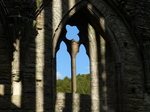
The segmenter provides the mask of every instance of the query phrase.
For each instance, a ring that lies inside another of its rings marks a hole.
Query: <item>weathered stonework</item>
[[[76,112],[80,111],[93,112],[150,112],[150,37],[150,0],[137,0],[136,1],[130,0],[81,0],[44,0],[42,3],[41,0],[11,0],[13,1],[5,0],[0,0],[0,112],[62,112]],[[66,32],[65,25],[68,24],[78,26],[80,39],[79,43],[84,45],[90,60],[91,84],[91,96],[75,94],[56,93],[56,53],[62,40],[67,44],[68,42],[65,36]]]

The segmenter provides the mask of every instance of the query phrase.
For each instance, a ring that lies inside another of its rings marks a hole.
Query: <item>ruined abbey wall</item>
[[[58,112],[62,111],[67,112],[75,111],[104,112],[146,112],[150,111],[150,37],[150,1],[144,0],[115,0],[111,1],[99,0],[56,0],[51,1],[47,0],[43,1],[43,5],[40,7],[41,1],[30,0],[26,1],[14,0],[11,3],[9,0],[1,1],[0,2],[0,112]],[[65,32],[66,34],[65,24],[76,25],[80,31],[79,35],[81,40],[80,42],[86,47],[87,53],[90,59],[91,83],[91,96],[74,94],[56,93],[55,89],[56,77],[56,53],[59,48],[60,41],[65,41]]]

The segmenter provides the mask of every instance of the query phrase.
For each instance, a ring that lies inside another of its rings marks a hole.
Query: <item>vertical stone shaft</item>
[[[19,78],[20,64],[20,40],[18,39],[17,38],[16,43],[14,43],[15,50],[13,54],[13,58],[12,67],[12,73],[14,76],[13,75],[13,80],[17,80],[17,78]]]
[[[20,40],[18,39],[16,39],[16,43],[14,43],[15,50],[13,54],[12,70],[12,76],[13,74],[12,81],[12,95],[11,99],[12,103],[19,107],[21,107],[21,94],[22,88],[21,90],[22,86],[21,84],[22,84],[20,80]]]
[[[36,44],[36,66],[35,64],[36,70],[36,82],[35,80],[36,84],[36,112],[43,112],[44,110],[44,86],[43,88],[44,84],[44,75],[45,61],[44,63],[45,59],[44,49],[45,51],[44,43],[45,45],[44,41],[45,43],[44,36],[45,36],[44,33],[44,9],[38,16],[36,20],[37,24],[36,27],[41,30],[38,30],[38,35],[37,35],[35,40]]]
[[[79,46],[77,41],[73,40],[71,40],[71,54],[70,52],[71,56],[71,69],[72,83],[72,93],[75,93],[76,91],[76,54],[77,54],[79,50]]]
[[[96,41],[95,32],[93,28],[93,26],[92,28],[89,24],[88,28],[89,26],[88,30],[89,34],[88,33],[89,38],[88,36],[89,40],[89,44],[90,58],[90,66],[91,82],[91,104],[92,102],[91,108],[92,112],[100,112],[99,105],[100,105],[99,92],[99,80],[98,73],[99,75],[98,70],[98,63],[97,52],[97,48]]]
[[[71,62],[71,68],[72,82],[72,92],[75,93],[76,91],[76,57],[72,57]]]

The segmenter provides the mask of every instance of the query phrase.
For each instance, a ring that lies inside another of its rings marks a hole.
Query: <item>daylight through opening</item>
[[[79,41],[79,36],[78,35],[79,31],[77,27],[76,26],[66,25],[66,31],[67,29],[66,37],[68,40],[72,40],[73,39],[77,41]]]
[[[81,44],[80,46],[80,39],[78,35],[79,31],[77,27],[78,26],[74,26],[66,25],[66,37],[67,41],[65,40],[61,40],[65,42],[61,42],[60,46],[60,50],[57,53],[57,82],[56,86],[57,88],[57,92],[73,93],[86,94],[90,94],[90,83],[89,64],[89,59],[87,55],[86,54],[86,50],[84,46]],[[67,54],[70,54],[70,57],[68,57],[69,55]]]
[[[56,88],[57,86],[56,91],[59,92],[63,92],[70,93],[71,91],[71,80],[70,82],[71,75],[71,71],[70,66],[71,66],[69,53],[67,52],[67,48],[65,43],[63,42],[61,42],[59,51],[58,51],[56,56],[57,66],[57,79]]]
[[[86,49],[85,49],[84,45],[81,44],[80,46],[79,53],[78,52],[76,59],[77,57],[77,65],[76,63],[77,67],[77,79],[76,77],[77,83],[77,93],[82,94],[86,94],[90,95],[90,72],[89,68],[90,68],[89,62],[89,58],[86,53]]]

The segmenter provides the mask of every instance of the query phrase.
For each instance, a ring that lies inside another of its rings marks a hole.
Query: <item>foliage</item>
[[[76,78],[77,82],[77,93],[82,94],[86,94],[90,95],[90,74],[81,74],[83,75],[78,74]]]
[[[57,88],[56,87],[57,92],[62,92],[71,93],[71,79],[67,77],[66,76],[63,80],[59,79],[57,81],[56,86]]]
[[[42,2],[43,1],[39,0],[37,2],[37,8],[39,9],[42,3]]]
[[[81,74],[83,75],[79,74],[76,76],[77,88],[77,93],[82,94],[86,94],[90,95],[90,74]],[[57,89],[56,87],[57,92],[62,92],[71,93],[71,79],[67,77],[63,78],[65,79],[58,79],[56,85]]]

